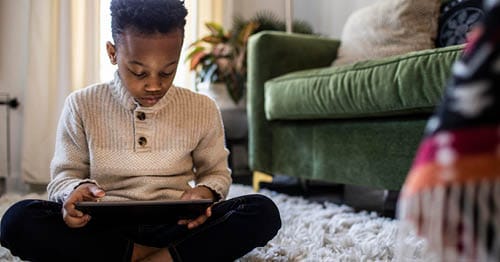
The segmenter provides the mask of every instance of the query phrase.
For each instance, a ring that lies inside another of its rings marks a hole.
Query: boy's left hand
[[[181,199],[184,200],[207,199],[215,199],[214,193],[208,188],[204,186],[199,186],[187,190],[182,194]],[[188,229],[192,229],[204,223],[211,215],[211,207],[208,207],[205,212],[205,213],[194,219],[183,219],[178,221],[178,225],[187,225]]]

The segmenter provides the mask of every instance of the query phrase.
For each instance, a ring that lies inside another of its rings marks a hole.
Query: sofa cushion
[[[287,74],[270,80],[265,83],[265,112],[267,120],[290,119],[324,119],[347,118],[378,117],[432,112],[440,98],[452,64],[460,56],[463,45],[424,50],[378,60],[360,62],[350,65],[307,70]]]
[[[338,58],[333,64],[335,66],[344,65],[359,61],[403,54],[413,51],[435,48],[434,41],[437,33],[440,0],[379,0],[372,4],[356,11],[350,15],[345,24],[342,32]]]

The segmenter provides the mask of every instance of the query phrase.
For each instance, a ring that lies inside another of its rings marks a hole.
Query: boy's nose
[[[161,90],[162,86],[162,85],[161,81],[155,80],[151,80],[153,81],[149,81],[145,86],[145,90],[148,91],[152,92]]]

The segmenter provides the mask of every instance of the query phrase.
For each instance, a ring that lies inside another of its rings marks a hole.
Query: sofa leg
[[[267,174],[259,171],[254,171],[253,174],[252,181],[253,189],[256,193],[257,192],[260,190],[260,182],[266,182],[271,183],[273,179],[272,175]]]
[[[397,203],[399,198],[399,195],[400,191],[398,190],[385,190],[384,195],[384,202],[383,206],[382,215],[386,217],[395,218],[396,216]]]

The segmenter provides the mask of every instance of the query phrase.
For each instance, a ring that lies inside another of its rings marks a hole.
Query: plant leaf
[[[191,57],[190,66],[190,70],[195,70],[196,68],[200,63],[203,59],[203,58],[207,56],[207,53],[203,52],[198,52],[192,55],[194,56]]]
[[[209,30],[210,31],[212,36],[215,36],[220,37],[224,36],[224,31],[223,27],[219,24],[214,22],[208,22],[204,24]]]
[[[212,44],[214,44],[215,45],[220,43],[224,41],[220,37],[212,36],[206,36],[202,38],[202,41]]]
[[[199,39],[189,45],[188,48],[191,48],[195,46],[199,45],[203,43],[203,39]]]
[[[245,25],[245,26],[238,37],[238,41],[243,45],[246,45],[250,36],[260,25],[258,22],[252,21]]]
[[[188,54],[185,59],[185,61],[186,61],[190,60],[193,56],[200,52],[203,52],[205,49],[205,47],[201,46],[197,46],[193,48]]]

